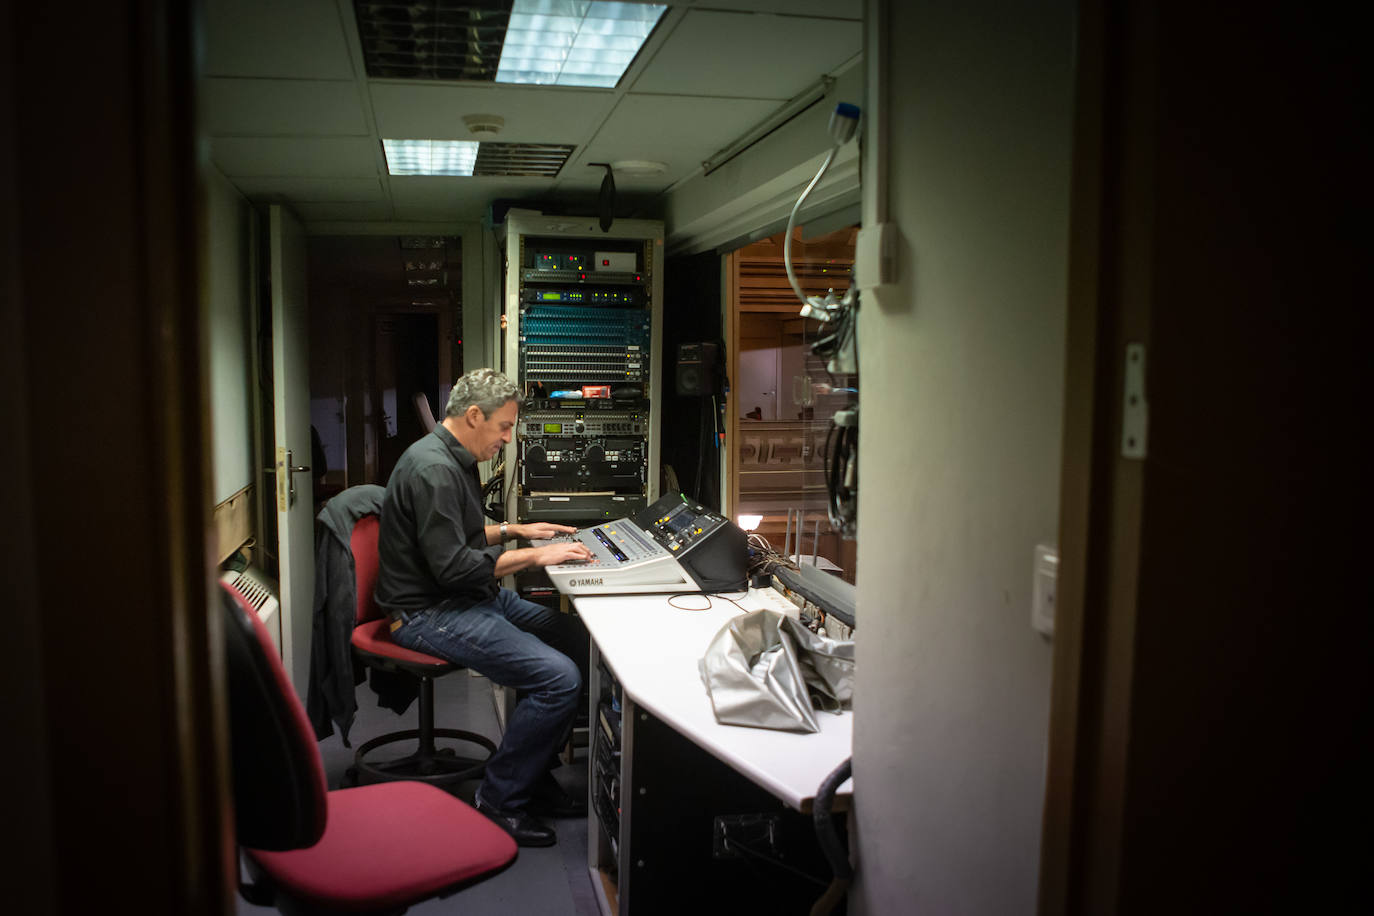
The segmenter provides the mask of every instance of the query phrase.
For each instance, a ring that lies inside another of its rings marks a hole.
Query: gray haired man
[[[535,813],[566,816],[585,812],[585,804],[568,797],[550,771],[574,721],[588,654],[587,636],[573,617],[523,599],[497,584],[499,577],[526,568],[590,559],[590,551],[577,541],[558,541],[538,547],[504,550],[501,542],[514,537],[543,541],[577,529],[552,523],[486,524],[476,462],[492,458],[511,440],[520,404],[520,391],[509,378],[489,368],[468,372],[454,384],[443,421],[402,455],[388,481],[380,519],[380,567],[375,599],[393,618],[392,638],[397,644],[469,667],[520,695],[500,745],[489,760],[475,798],[477,808],[527,846],[551,845],[557,840],[553,829],[533,817]]]

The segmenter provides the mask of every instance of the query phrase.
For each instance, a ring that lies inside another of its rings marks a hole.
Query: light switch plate
[[[856,281],[861,290],[872,290],[897,283],[896,241],[897,229],[895,224],[886,223],[860,228],[856,238],[853,270]]]

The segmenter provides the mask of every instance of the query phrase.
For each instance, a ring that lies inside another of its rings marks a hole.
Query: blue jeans
[[[589,648],[586,632],[575,617],[521,598],[514,592],[502,587],[496,597],[458,611],[442,605],[412,616],[390,636],[399,645],[439,657],[475,670],[497,684],[516,690],[519,700],[509,717],[502,741],[487,763],[478,795],[484,805],[507,810],[523,808],[530,799],[531,789],[556,761],[556,752],[567,740],[575,719]]]

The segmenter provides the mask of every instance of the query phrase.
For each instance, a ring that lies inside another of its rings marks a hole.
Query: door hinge
[[[1124,458],[1145,459],[1147,452],[1148,414],[1145,386],[1145,344],[1131,342],[1126,348],[1121,454]]]

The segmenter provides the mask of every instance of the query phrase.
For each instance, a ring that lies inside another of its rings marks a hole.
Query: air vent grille
[[[411,0],[403,3],[378,0],[355,0],[355,12],[368,75],[375,78],[495,81],[513,0]]]
[[[272,596],[270,592],[265,585],[241,573],[233,584],[244,596],[252,607],[259,612]]]
[[[571,145],[481,142],[473,171],[474,176],[503,176],[554,177],[559,173],[575,147]]]
[[[221,577],[222,581],[235,587],[265,621],[280,607],[273,583],[250,569],[242,571],[227,571]]]

